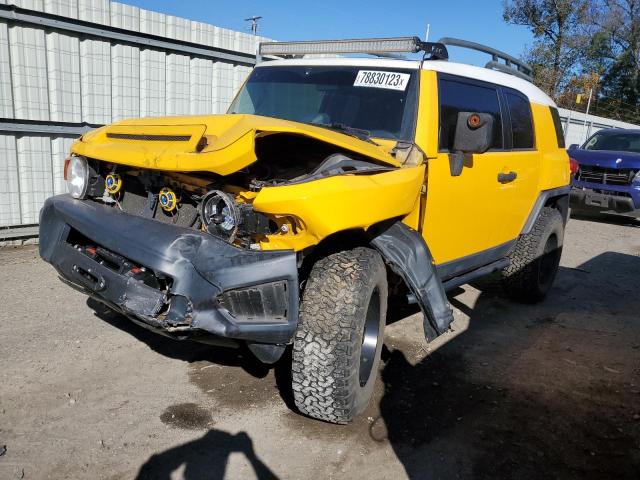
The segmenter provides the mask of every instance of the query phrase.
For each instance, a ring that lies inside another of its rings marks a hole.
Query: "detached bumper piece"
[[[147,327],[175,338],[193,338],[212,343],[245,342],[259,359],[268,363],[276,361],[290,341],[297,325],[299,300],[296,255],[290,251],[259,252],[240,249],[208,234],[128,214],[92,201],[75,200],[65,194],[48,199],[40,214],[40,253],[43,259],[54,266],[64,281]]]

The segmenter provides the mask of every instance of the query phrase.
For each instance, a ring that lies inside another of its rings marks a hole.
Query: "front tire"
[[[294,339],[292,365],[292,385],[296,407],[303,413],[311,417],[333,423],[345,424],[351,421],[366,408],[372,393],[379,365],[386,315],[388,290],[385,265],[379,253],[372,249],[359,247],[352,250],[335,253],[317,261],[311,270],[302,299],[299,323]]]
[[[557,273],[562,251],[564,232],[564,224],[562,216],[559,211],[553,208],[544,207],[530,233],[521,236],[518,240],[514,249],[509,256],[511,264],[502,271],[503,286],[509,298],[522,303],[535,303],[543,300],[551,287]]]

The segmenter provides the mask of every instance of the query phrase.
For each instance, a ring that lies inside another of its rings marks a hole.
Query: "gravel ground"
[[[451,297],[456,316],[454,331],[427,345],[421,337],[421,315],[413,315],[388,325],[384,361],[374,398],[365,414],[349,426],[334,426],[304,418],[292,410],[286,362],[267,369],[241,352],[173,341],[148,332],[86,300],[84,296],[63,285],[33,247],[0,250],[0,479],[74,478],[186,478],[190,479],[311,478],[377,479],[382,478],[640,478],[640,222],[621,220],[572,219],[569,223],[561,269],[549,299],[537,306],[509,304],[491,280],[458,289]]]

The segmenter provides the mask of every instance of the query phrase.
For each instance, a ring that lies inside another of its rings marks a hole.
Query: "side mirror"
[[[579,149],[579,144],[571,144],[568,148],[568,150],[572,150]]]
[[[453,146],[453,150],[450,155],[450,171],[452,176],[457,176],[461,175],[465,161],[472,155],[486,152],[492,146],[494,135],[494,119],[492,115],[484,113],[464,112],[459,112],[457,122]]]

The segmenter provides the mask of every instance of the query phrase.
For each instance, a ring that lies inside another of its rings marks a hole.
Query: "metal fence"
[[[0,240],[32,235],[36,230],[39,208],[48,196],[66,191],[62,176],[62,165],[73,139],[90,128],[129,117],[214,113],[224,112],[236,91],[255,63],[255,52],[261,37],[105,0],[0,0]]]
[[[264,38],[106,0],[0,0],[0,241],[36,235],[39,210],[46,197],[66,191],[62,175],[63,163],[73,139],[88,129],[128,117],[136,117],[225,112],[233,96],[254,64],[257,45]],[[585,136],[601,128],[629,125],[597,117],[590,117],[585,126],[583,114],[561,110],[568,143],[582,143]]]
[[[567,146],[574,144],[583,144],[587,138],[601,129],[610,128],[631,128],[640,129],[640,126],[596,116],[590,115],[585,115],[584,113],[563,109],[559,109],[564,131]]]

